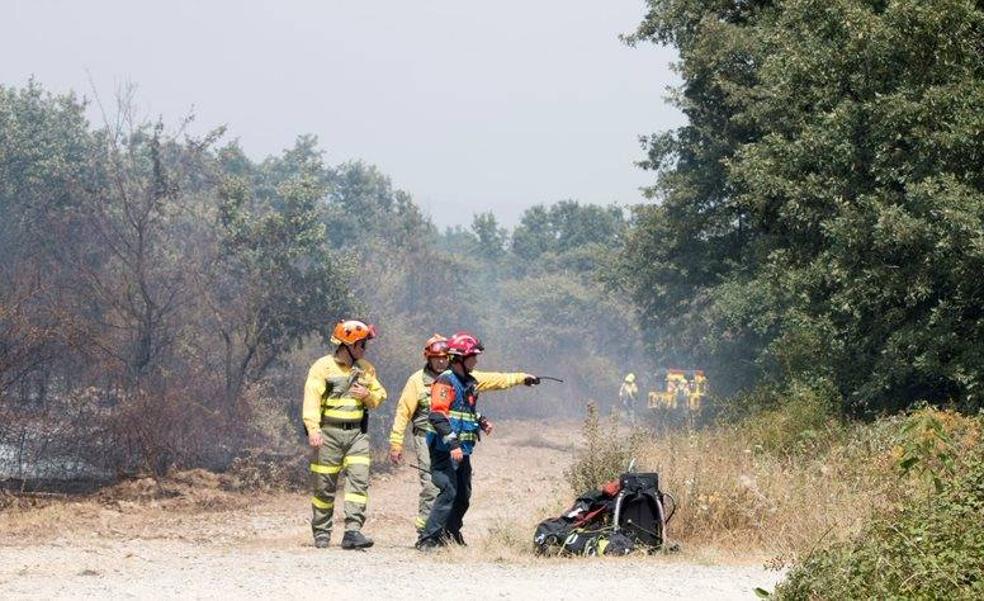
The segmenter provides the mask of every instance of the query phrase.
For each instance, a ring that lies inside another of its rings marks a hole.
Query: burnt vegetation
[[[129,475],[162,475],[175,468],[225,469],[269,452],[292,458],[302,451],[299,412],[302,380],[311,361],[328,350],[326,335],[336,319],[357,314],[380,325],[383,334],[369,352],[394,399],[407,375],[419,367],[421,342],[434,331],[472,330],[481,335],[490,351],[483,362],[489,369],[543,371],[568,380],[545,401],[524,391],[499,397],[498,416],[572,414],[590,397],[610,397],[620,378],[621,364],[641,348],[629,307],[602,284],[599,275],[612,260],[628,223],[623,211],[566,201],[530,209],[511,232],[491,214],[475,215],[472,227],[440,231],[406,192],[394,189],[385,175],[363,162],[326,165],[316,138],[304,135],[281,154],[255,162],[220,129],[192,136],[192,119],[175,125],[135,118],[132,94],[124,90],[114,108],[94,107],[72,94],[54,95],[32,81],[24,88],[0,87],[0,374],[0,480],[19,488],[90,488]],[[393,401],[371,419],[377,444],[385,439]],[[93,111],[104,115],[100,126],[86,119]]]

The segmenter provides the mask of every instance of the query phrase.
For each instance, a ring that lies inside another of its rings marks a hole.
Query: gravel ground
[[[308,496],[303,494],[245,495],[208,487],[205,476],[192,495],[159,501],[88,499],[46,503],[35,507],[0,511],[0,599],[296,599],[316,596],[343,599],[402,599],[410,597],[445,599],[609,599],[615,596],[640,599],[754,599],[754,587],[772,589],[782,574],[728,557],[726,566],[689,554],[650,557],[549,559],[535,558],[526,551],[533,523],[559,511],[568,493],[562,479],[576,432],[576,423],[550,429],[531,424],[503,423],[495,436],[483,442],[475,458],[475,490],[465,529],[471,547],[423,555],[413,549],[412,520],[416,505],[416,475],[410,467],[373,477],[367,532],[377,540],[376,547],[364,552],[341,551],[338,531],[329,550],[316,550],[310,542]]]
[[[203,548],[194,544],[169,541],[117,542],[79,550],[72,545],[0,549],[0,591],[4,599],[219,599],[240,598],[273,599],[303,598],[310,593],[338,599],[403,599],[413,596],[455,599],[539,599],[596,600],[618,597],[637,599],[754,599],[753,587],[762,586],[771,589],[779,576],[758,567],[694,565],[676,561],[608,559],[553,561],[530,565],[431,561],[407,549],[376,549],[366,552],[348,552],[336,548],[322,551],[310,547],[290,549]]]

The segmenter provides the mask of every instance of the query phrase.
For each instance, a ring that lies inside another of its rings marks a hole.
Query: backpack
[[[665,507],[666,498],[673,501],[672,496],[659,490],[659,481],[657,473],[625,473],[617,480],[608,483],[600,489],[587,492],[578,497],[573,506],[561,516],[545,520],[538,525],[534,534],[534,550],[538,554],[587,555],[626,555],[639,546],[652,552],[662,547],[666,539],[666,526],[675,511],[675,500],[668,514]]]
[[[622,475],[619,481],[620,488],[615,504],[613,520],[619,525],[619,530],[641,545],[654,549],[663,546],[666,536],[666,526],[675,511],[675,502],[671,512],[667,513],[664,505],[666,497],[673,498],[659,490],[659,478],[657,473],[628,473]]]

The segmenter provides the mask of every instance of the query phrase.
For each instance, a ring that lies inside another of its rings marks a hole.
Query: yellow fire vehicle
[[[664,369],[657,371],[655,388],[648,393],[648,405],[650,409],[660,409],[668,411],[675,411],[682,408],[691,413],[698,413],[707,392],[707,381],[703,371],[694,369]]]

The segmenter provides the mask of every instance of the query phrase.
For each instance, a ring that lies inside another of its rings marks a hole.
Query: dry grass
[[[489,440],[476,460],[475,494],[465,533],[471,546],[441,550],[433,559],[452,563],[482,561],[516,564],[572,560],[536,558],[532,552],[532,534],[538,521],[561,514],[575,500],[570,477],[606,479],[608,471],[624,471],[627,454],[637,459],[636,470],[660,472],[663,488],[675,495],[680,507],[670,526],[671,541],[682,543],[683,552],[663,560],[710,564],[759,562],[771,558],[781,565],[818,545],[848,537],[875,511],[898,509],[911,497],[912,488],[932,486],[916,469],[905,475],[899,468],[909,449],[927,447],[922,464],[932,467],[937,457],[980,443],[981,420],[927,409],[913,417],[930,414],[941,424],[954,446],[949,450],[926,431],[902,429],[913,419],[902,416],[859,425],[813,424],[808,434],[792,435],[796,425],[785,417],[761,416],[755,426],[721,426],[695,433],[679,432],[659,436],[639,429],[631,436],[602,421],[593,427],[594,441],[579,440],[571,423],[551,428],[521,422],[501,424],[503,437]],[[257,483],[278,480],[265,470],[244,469],[220,475],[201,470],[176,472],[160,480],[149,478],[129,480],[90,496],[74,497],[0,494],[0,531],[7,540],[44,540],[71,531],[83,536],[185,537],[218,540],[245,534],[228,526],[247,512],[261,511],[271,524],[265,533],[279,544],[285,535],[305,541],[307,510],[304,491],[284,493],[276,486],[264,494]],[[416,476],[405,469],[378,476],[373,485],[372,533],[384,545],[412,543],[411,521],[416,501]],[[781,431],[784,444],[762,440]],[[584,460],[592,454],[613,464]]]
[[[129,479],[87,495],[37,494],[4,494],[0,503],[0,539],[39,541],[66,535],[85,533],[111,537],[141,535],[151,537],[161,537],[160,522],[198,517],[207,520],[210,514],[243,510],[250,500],[240,492],[238,481],[233,477],[200,469],[173,472],[160,480],[149,477]]]
[[[780,456],[756,450],[753,444],[734,429],[719,429],[705,433],[671,435],[647,446],[639,458],[640,467],[660,472],[664,488],[676,496],[679,508],[671,524],[671,536],[687,545],[708,546],[739,552],[755,551],[784,557],[809,548],[827,536],[840,536],[857,528],[873,508],[898,498],[899,488],[894,478],[885,478],[893,470],[887,453],[892,446],[876,444],[870,462],[844,449],[833,449],[818,456]]]
[[[792,449],[768,451],[762,444],[762,431],[738,426],[721,426],[697,433],[678,432],[650,441],[639,450],[637,469],[661,473],[662,488],[674,494],[680,508],[670,524],[670,537],[681,542],[690,553],[727,553],[769,556],[779,564],[834,540],[842,540],[857,532],[873,513],[897,510],[912,497],[912,489],[928,485],[913,474],[903,474],[899,467],[904,448],[918,442],[925,432],[903,433],[904,415],[866,424],[844,426],[832,421],[822,429],[815,429]],[[916,415],[929,413],[940,421],[959,447],[976,444],[980,437],[979,421],[954,413],[928,409]]]

